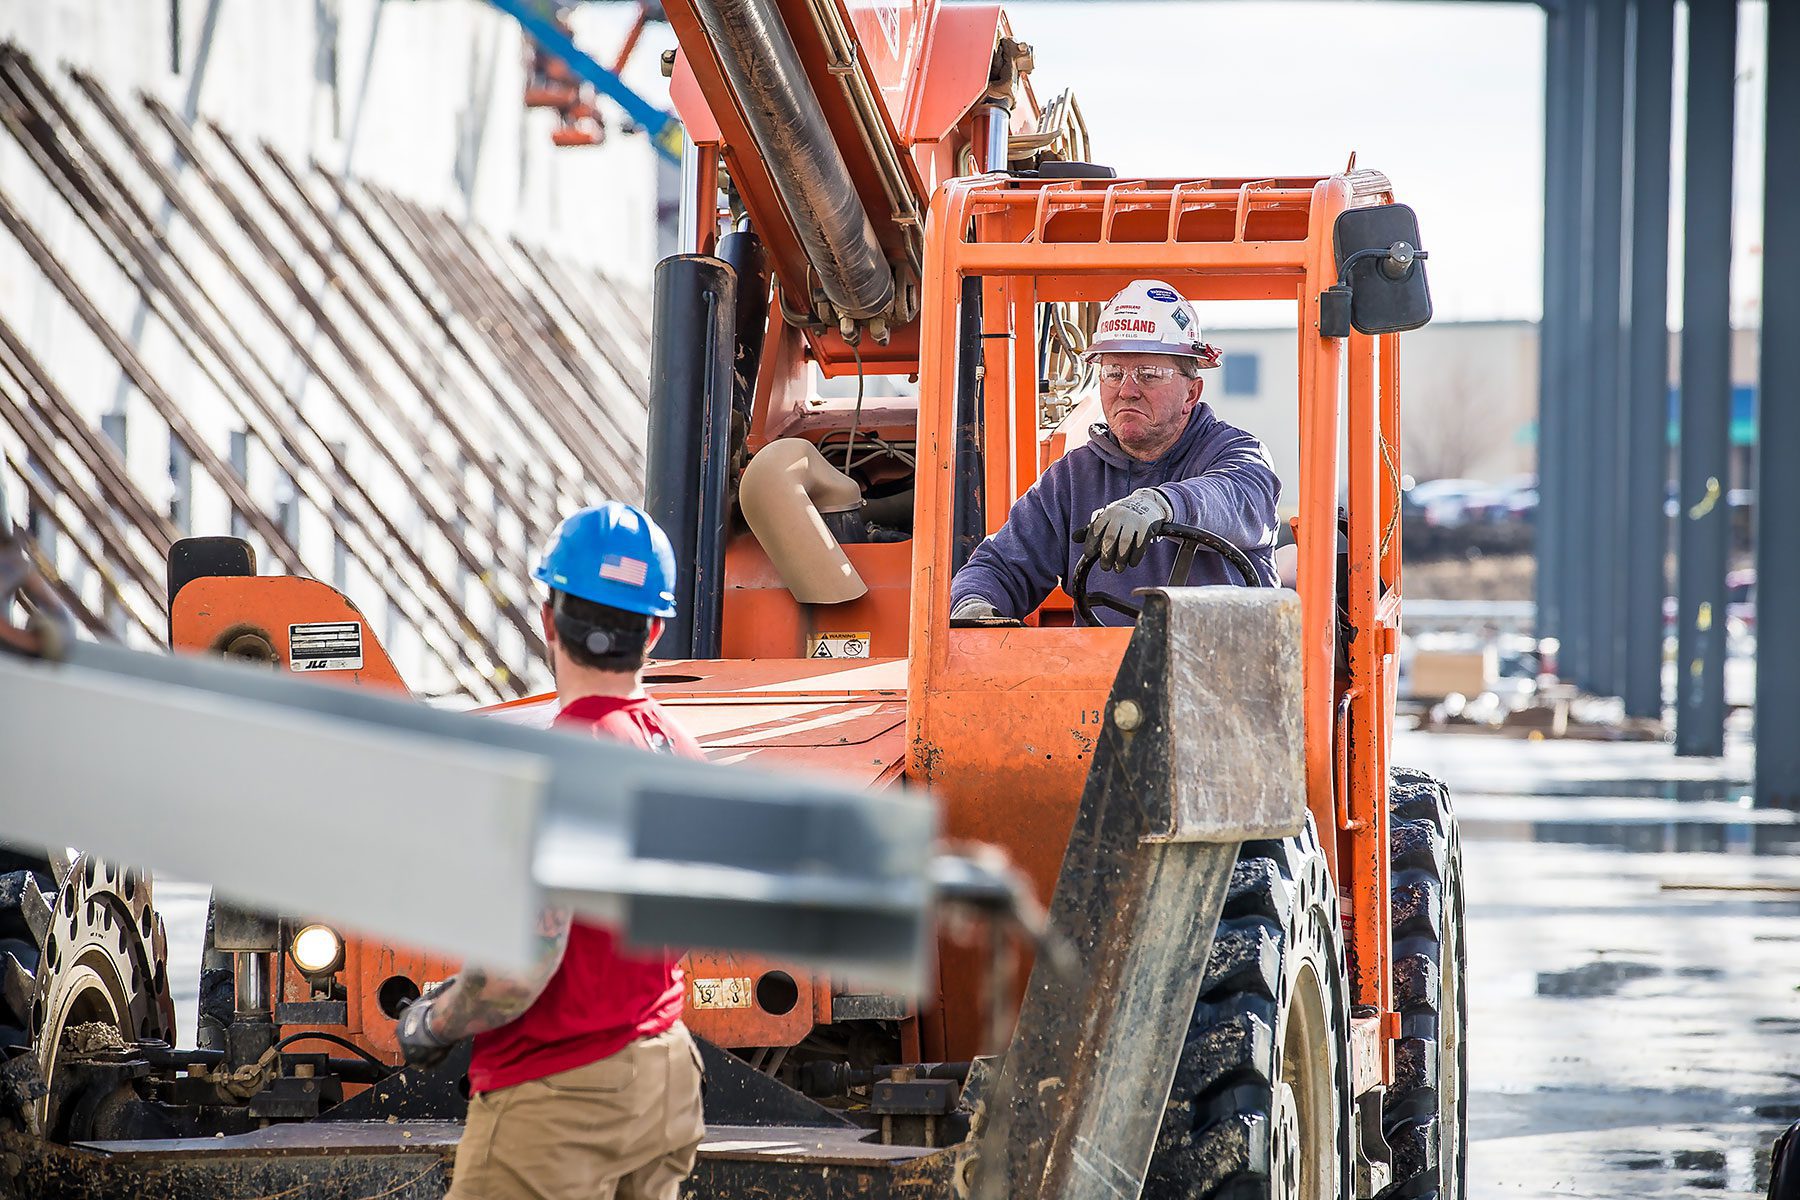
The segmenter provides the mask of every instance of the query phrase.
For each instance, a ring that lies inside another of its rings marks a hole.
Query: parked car
[[[1496,483],[1459,477],[1422,481],[1402,491],[1402,513],[1406,526],[1406,545],[1409,552],[1425,555],[1520,552],[1529,548],[1538,500],[1535,475],[1518,475]]]

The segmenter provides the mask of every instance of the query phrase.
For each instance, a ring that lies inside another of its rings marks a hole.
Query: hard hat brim
[[[1196,360],[1202,369],[1213,369],[1220,363],[1218,352],[1210,348],[1177,348],[1164,342],[1148,340],[1110,339],[1090,345],[1083,354],[1084,361],[1092,362],[1100,355],[1106,353],[1141,353],[1190,358]]]

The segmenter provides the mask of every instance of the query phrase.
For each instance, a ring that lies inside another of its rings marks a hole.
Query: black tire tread
[[[55,876],[49,858],[12,846],[0,846],[0,953],[0,969],[19,970],[35,976],[43,947],[25,910],[34,898],[27,882],[35,882],[38,904],[45,895],[53,901],[56,895]],[[0,998],[0,1059],[31,1049],[32,1041],[31,1013],[14,1011],[14,1004]]]
[[[1338,936],[1337,899],[1311,824],[1302,837],[1244,843],[1235,866],[1142,1195],[1148,1200],[1266,1200],[1270,1186],[1269,1116],[1278,1066],[1283,957],[1307,933],[1301,926],[1310,921]],[[1347,1037],[1347,996],[1342,980],[1342,955],[1334,939],[1331,952],[1337,976],[1335,997],[1327,999],[1340,1033]]]
[[[1442,971],[1462,969],[1460,963],[1445,963],[1446,936],[1454,926],[1457,946],[1461,948],[1461,909],[1460,852],[1451,801],[1445,785],[1425,772],[1397,767],[1391,771],[1389,815],[1393,1003],[1401,1018],[1401,1038],[1395,1043],[1395,1071],[1383,1110],[1383,1132],[1393,1152],[1393,1181],[1378,1200],[1462,1200],[1462,1195],[1443,1195],[1438,1164],[1441,1136],[1439,1106],[1441,1039],[1447,1021],[1461,1021],[1462,1014],[1440,1012]],[[1459,1171],[1459,1185],[1467,1172]]]

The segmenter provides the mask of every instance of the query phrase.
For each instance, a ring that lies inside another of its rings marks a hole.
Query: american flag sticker
[[[608,554],[603,556],[598,574],[601,578],[619,582],[635,587],[644,585],[647,573],[647,565],[645,561],[617,554]]]

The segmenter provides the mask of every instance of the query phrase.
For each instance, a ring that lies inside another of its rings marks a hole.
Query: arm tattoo
[[[560,967],[567,944],[573,914],[569,909],[544,909],[540,915],[536,966],[524,976],[503,976],[470,966],[457,974],[433,1001],[429,1018],[431,1030],[444,1040],[455,1040],[499,1027],[517,1019],[533,1004]]]

